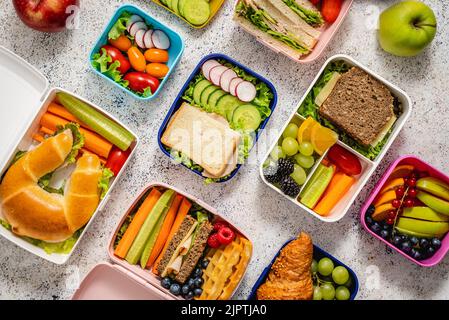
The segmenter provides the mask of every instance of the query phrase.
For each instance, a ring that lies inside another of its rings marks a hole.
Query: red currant
[[[417,190],[413,188],[411,188],[408,192],[408,196],[412,198],[415,198],[417,195]]]
[[[411,177],[407,176],[403,178],[405,186],[406,184],[407,186],[408,181],[410,178]]]
[[[400,187],[396,189],[396,195],[397,199],[402,199],[402,196],[403,198],[405,192],[404,187]]]
[[[412,200],[414,199],[408,198],[404,201],[404,206],[407,207],[413,207],[414,205],[414,201]]]
[[[417,182],[415,178],[412,178],[408,180],[406,184],[408,184],[406,185],[410,187],[414,187],[416,186],[416,182]]]
[[[394,208],[399,208],[401,204],[399,200],[398,199],[394,199],[391,203]]]
[[[388,212],[387,217],[390,219],[395,219],[396,217],[396,211],[392,210]]]
[[[386,221],[387,224],[389,225],[393,225],[394,223],[394,218],[388,218]]]

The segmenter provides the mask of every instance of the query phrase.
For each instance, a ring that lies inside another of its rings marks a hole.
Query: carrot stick
[[[162,193],[154,187],[149,194],[145,199],[139,208],[119,243],[116,248],[114,252],[115,255],[121,258],[125,258],[133,242],[140,230],[147,217],[156,203],[159,199]]]
[[[44,141],[44,137],[41,135],[37,133],[35,134],[33,134],[32,137],[33,139],[39,142],[43,142]]]
[[[158,275],[157,268],[161,260],[162,260],[163,254],[169,245],[170,242],[174,235],[178,230],[184,219],[187,215],[192,205],[185,197],[182,201],[177,214],[174,222],[167,239],[164,246],[154,264],[154,268],[153,266],[152,271],[155,275]]]
[[[146,267],[149,268],[153,264],[160,253],[166,242],[175,219],[182,200],[185,198],[181,195],[177,194],[170,208],[164,221],[161,229],[154,245],[153,249],[147,262]]]
[[[351,187],[354,183],[356,179],[341,172],[337,172],[332,179],[324,194],[322,198],[318,203],[313,210],[322,216],[326,216],[330,213],[333,208],[343,197]]]
[[[95,133],[83,128],[79,128],[80,132],[84,135],[85,141],[84,147],[94,153],[104,158],[108,158],[109,153],[112,148],[112,144],[104,139],[102,137]],[[65,126],[69,121],[47,112],[42,117],[40,121],[41,126],[45,127],[50,130],[55,131],[58,129],[58,126]]]
[[[41,126],[39,131],[43,132],[45,134],[49,135],[53,135],[55,131],[49,129],[45,127]]]

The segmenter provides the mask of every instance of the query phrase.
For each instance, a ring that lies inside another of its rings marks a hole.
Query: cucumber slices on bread
[[[162,0],[160,1],[178,15],[182,17],[190,23],[195,26],[200,26],[204,24],[208,21],[211,14],[210,5],[207,0]]]

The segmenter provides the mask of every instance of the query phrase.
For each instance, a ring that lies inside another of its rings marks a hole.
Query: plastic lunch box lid
[[[3,106],[0,110],[0,168],[3,168],[8,160],[8,157],[14,147],[20,135],[33,119],[34,115],[49,87],[49,82],[42,73],[22,58],[0,45],[0,72],[2,75],[0,78],[0,86],[2,89],[2,102]]]
[[[316,245],[312,245],[314,246],[314,256],[316,252],[320,256],[329,258],[333,261],[338,265],[344,266],[348,271],[352,278],[353,282],[353,287],[351,291],[350,300],[354,300],[358,292],[359,286],[358,278],[353,270],[339,260]],[[261,274],[252,288],[247,300],[256,300],[256,294],[257,290],[265,281],[270,271],[273,264],[283,248],[289,243],[295,239],[293,238],[284,243],[277,253],[275,255],[269,265],[263,270]]]

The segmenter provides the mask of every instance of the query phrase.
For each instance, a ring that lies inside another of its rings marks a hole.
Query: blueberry
[[[400,247],[403,252],[408,253],[411,251],[412,247],[411,243],[409,242],[411,241],[406,241],[402,243]]]
[[[381,228],[382,227],[378,224],[380,223],[374,222],[372,226],[371,227],[372,231],[376,233],[377,235],[380,232]]]
[[[410,238],[410,243],[411,241],[412,246],[414,246],[418,245],[419,241],[420,240],[416,237],[414,236]]]
[[[368,226],[371,226],[373,222],[373,220],[371,216],[366,216],[365,220]]]
[[[194,288],[194,280],[193,278],[189,278],[188,282],[187,283],[187,284],[191,290],[192,289]]]
[[[171,278],[167,277],[166,277],[161,280],[161,286],[166,289],[169,289],[172,283],[172,282]]]
[[[427,257],[432,257],[434,255],[436,250],[431,246],[429,246],[426,251],[427,251]]]
[[[194,287],[197,288],[201,288],[201,285],[202,287],[204,281],[203,280],[202,278],[196,278],[194,281]]]
[[[386,239],[389,235],[389,234],[388,230],[381,230],[380,235],[383,239]]]
[[[390,230],[390,225],[388,225],[385,221],[383,222],[382,223],[382,229],[385,230]]]
[[[392,242],[395,246],[399,246],[402,242],[402,237],[397,235],[393,237]]]
[[[209,263],[209,260],[208,259],[204,259],[203,261],[202,259],[201,266],[203,269],[206,269]]]
[[[188,284],[184,284],[181,289],[182,295],[185,295],[183,296],[187,295],[191,288],[190,288]]]
[[[195,269],[192,276],[195,278],[200,277],[202,276],[203,272],[200,268],[195,268]]]
[[[370,216],[375,212],[375,207],[374,205],[370,205],[368,208],[366,213]]]
[[[189,291],[187,295],[186,294],[185,299],[189,300],[193,299],[194,295],[193,291]]]
[[[424,249],[426,249],[429,245],[430,244],[428,239],[424,238],[420,239],[420,241],[419,246]]]
[[[181,292],[181,286],[177,283],[173,283],[170,287],[170,292],[174,295],[179,295]]]
[[[408,239],[409,239],[407,235],[401,235],[401,238],[403,242],[408,241]]]
[[[195,288],[193,292],[195,297],[197,297],[201,296],[201,295],[203,291],[201,288]]]
[[[432,247],[436,249],[437,251],[441,246],[441,241],[437,238],[433,238],[431,241]]]
[[[419,261],[420,260],[422,259],[422,256],[419,250],[417,249],[412,249],[411,254],[412,258],[414,258],[414,259]]]

